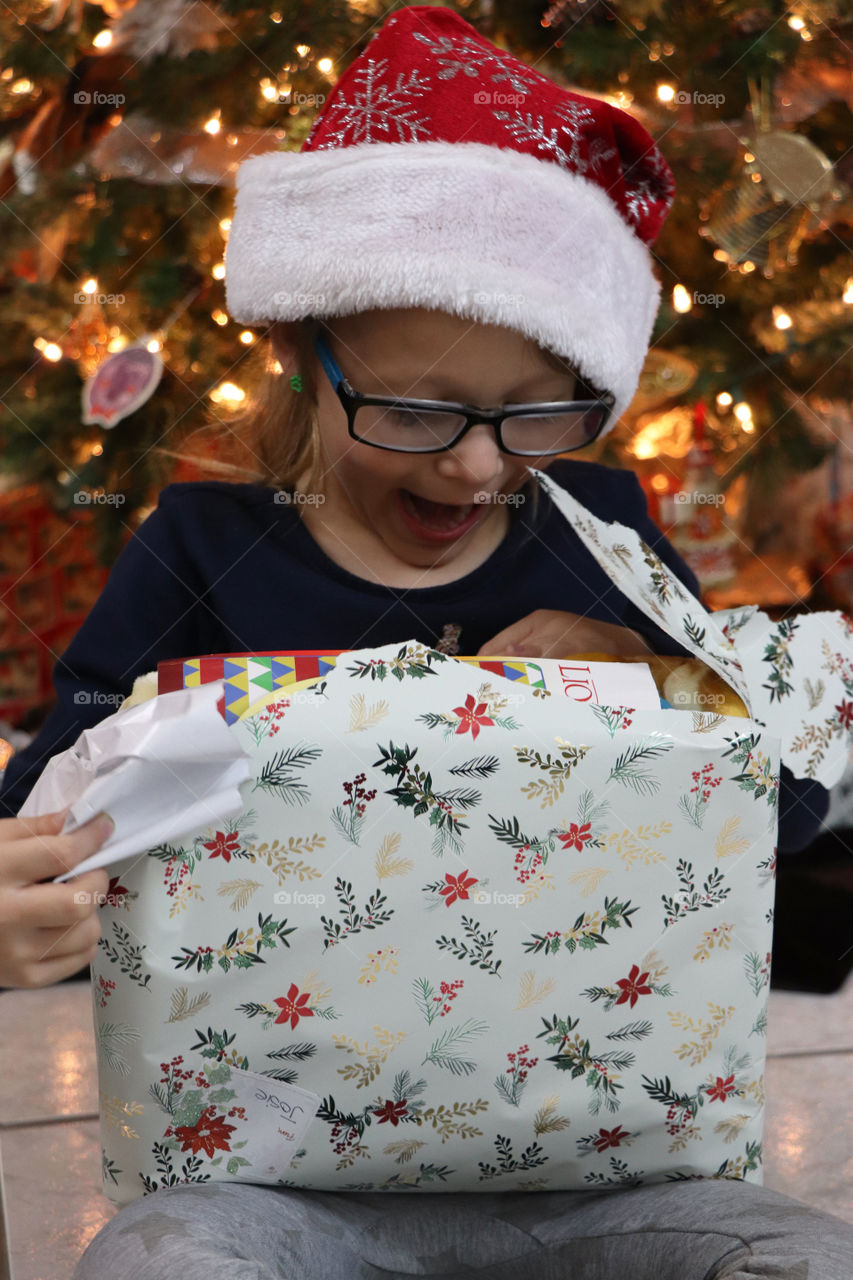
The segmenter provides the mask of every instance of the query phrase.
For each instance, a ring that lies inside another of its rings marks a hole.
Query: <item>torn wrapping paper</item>
[[[529,469],[619,590],[671,637],[715,670],[740,695],[751,717],[781,742],[781,760],[797,778],[810,778],[830,789],[843,776],[853,745],[853,622],[841,611],[814,612],[774,624],[757,606],[709,613],[634,530],[617,522],[606,523],[587,510],[570,493],[536,468]]]
[[[222,698],[222,685],[210,684],[195,690],[179,690],[118,711],[82,733],[73,746],[51,759],[18,813],[20,817],[37,816],[71,807],[62,827],[62,834],[76,830],[104,810],[116,824],[112,834],[96,853],[56,879],[59,883],[94,868],[110,864],[177,837],[205,823],[222,821],[242,808],[240,786],[249,776],[248,757],[223,721],[218,704]]]

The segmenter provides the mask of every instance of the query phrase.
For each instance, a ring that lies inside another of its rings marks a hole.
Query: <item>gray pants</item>
[[[736,1180],[693,1180],[617,1190],[483,1193],[326,1192],[223,1183],[162,1189],[122,1208],[89,1244],[71,1280],[394,1280],[421,1275],[450,1280],[476,1276],[484,1280],[711,1280],[850,1280],[853,1275],[853,1225],[774,1191]]]

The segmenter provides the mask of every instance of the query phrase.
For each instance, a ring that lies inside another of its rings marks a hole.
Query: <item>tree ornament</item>
[[[673,352],[654,347],[647,353],[636,393],[630,407],[630,413],[643,413],[675,397],[682,396],[693,384],[698,373],[698,366],[694,361]]]
[[[234,186],[237,167],[245,157],[277,149],[280,143],[278,131],[245,129],[222,131],[214,136],[202,130],[193,132],[165,127],[142,113],[132,113],[104,135],[90,153],[89,164],[103,178],[127,178],[147,184],[196,183],[211,185]]]
[[[117,18],[126,9],[134,4],[136,0],[52,0],[46,20],[34,24],[42,30],[52,31],[62,23],[70,10],[72,16],[68,30],[74,34],[80,31],[83,17],[84,5],[87,2],[101,8],[108,18]]]
[[[85,381],[82,392],[83,424],[97,424],[111,429],[119,421],[127,417],[148,400],[159,383],[163,370],[163,362],[157,352],[149,350],[144,340],[108,356],[93,375]]]
[[[799,246],[809,233],[822,227],[834,201],[842,199],[832,162],[806,136],[772,127],[770,120],[769,85],[762,80],[761,99],[752,80],[749,81],[756,134],[739,138],[745,149],[738,175],[724,185],[716,196],[703,202],[702,215],[707,215],[706,234],[724,250],[734,265],[749,261],[761,267],[765,278],[772,278],[777,271],[797,264]]]
[[[228,23],[207,0],[137,0],[111,25],[113,39],[111,47],[131,55],[144,64],[159,56],[166,55],[182,58],[194,50],[215,51],[221,34],[231,32]]]
[[[150,398],[160,381],[164,365],[159,353],[163,338],[177,318],[186,310],[202,290],[201,284],[190,291],[172,312],[157,334],[143,334],[140,340],[107,357],[85,381],[82,389],[83,423],[87,425],[96,424],[109,428],[130,415]]]

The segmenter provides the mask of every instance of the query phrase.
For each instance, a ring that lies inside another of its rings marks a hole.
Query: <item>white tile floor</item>
[[[0,1280],[70,1280],[76,1260],[99,1229],[118,1211],[101,1193],[95,1058],[89,983],[82,980],[36,991],[0,992],[0,1185],[5,1212],[5,1259],[0,1245]],[[765,1135],[765,1185],[853,1222],[853,1107],[848,1083],[853,1063],[853,982],[851,978],[841,992],[828,996],[770,991],[767,1078],[768,1105]]]

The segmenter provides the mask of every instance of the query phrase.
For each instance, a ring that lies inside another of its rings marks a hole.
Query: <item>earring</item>
[[[299,392],[303,390],[301,375],[297,374],[290,377],[290,387],[297,392]]]

